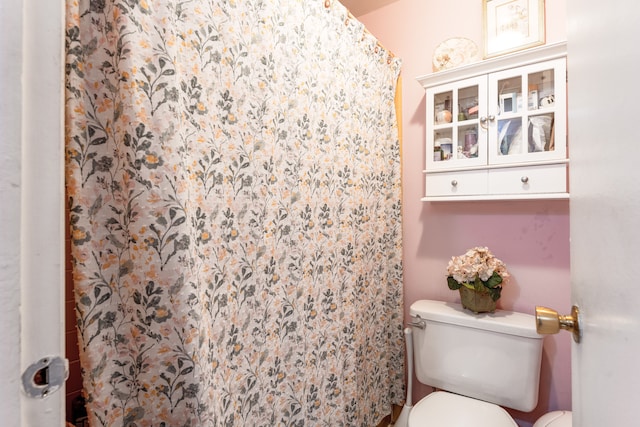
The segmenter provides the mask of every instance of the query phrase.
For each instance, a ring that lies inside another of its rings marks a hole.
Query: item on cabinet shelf
[[[441,147],[439,146],[435,146],[434,149],[434,161],[439,161],[443,160],[442,155]]]
[[[453,152],[453,144],[450,142],[446,143],[441,143],[442,160],[448,160],[452,158]]]
[[[438,137],[435,141],[435,146],[439,147],[443,144],[450,144],[452,143],[452,139],[447,137]]]
[[[553,106],[555,102],[555,98],[554,95],[549,95],[540,99],[540,107],[549,107]]]
[[[545,151],[554,151],[555,149],[555,123],[556,122],[552,121],[551,126],[551,130],[547,144],[545,147]]]
[[[432,67],[435,72],[452,68],[473,62],[479,61],[481,58],[478,47],[475,42],[469,39],[460,37],[446,39],[438,45],[434,51],[432,62]]]
[[[477,157],[478,153],[477,140],[477,133],[472,130],[465,132],[464,145],[464,153],[467,158],[473,157]]]
[[[518,145],[517,140],[520,136],[519,129],[511,126],[513,120],[501,120],[498,124],[498,133],[499,131],[498,141],[499,153],[502,155],[508,155],[514,144],[514,140],[516,146]]]
[[[529,152],[535,152],[548,151],[552,148],[548,145],[551,135],[551,131],[553,119],[548,115],[544,115],[540,116],[529,117],[528,134],[528,146]]]
[[[452,112],[447,109],[440,111],[436,114],[436,123],[439,124],[451,123],[452,119]]]
[[[501,113],[517,112],[517,93],[514,92],[512,93],[501,94],[499,97],[500,109]]]
[[[474,119],[478,118],[478,114],[479,108],[477,104],[476,105],[469,107],[466,114],[468,119]]]
[[[458,121],[462,121],[466,120],[466,117],[462,107],[459,104],[458,109],[459,113],[458,114]]]
[[[442,137],[435,140],[434,143],[434,161],[448,160],[451,158],[452,152],[452,147],[453,147],[451,138]]]
[[[533,84],[529,84],[528,104],[528,108],[529,110],[533,110],[537,109],[539,104],[538,93],[538,89],[537,85]]]

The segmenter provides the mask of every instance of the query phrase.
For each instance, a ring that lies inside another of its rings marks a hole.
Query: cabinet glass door
[[[565,107],[566,75],[564,59],[506,71],[491,75],[489,81],[490,99],[488,127],[490,144],[489,151],[489,164],[544,161],[554,159],[564,159],[566,155],[566,138],[563,131],[560,136],[555,129],[565,129]]]
[[[484,114],[486,102],[486,77],[471,79],[427,90],[427,154],[426,165],[429,170],[442,169],[448,169],[486,164],[486,134],[481,127],[479,118]]]

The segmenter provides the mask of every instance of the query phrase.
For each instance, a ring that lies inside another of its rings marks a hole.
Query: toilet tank
[[[413,327],[414,351],[414,362],[417,379],[424,384],[444,390],[526,412],[532,411],[537,406],[543,337],[536,332],[535,316],[528,314],[499,310],[494,313],[476,314],[462,308],[460,304],[426,300],[418,300],[410,306],[410,314],[414,322],[424,321],[425,328]]]

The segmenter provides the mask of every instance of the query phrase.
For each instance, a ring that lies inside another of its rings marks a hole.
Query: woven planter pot
[[[472,290],[462,285],[459,289],[461,301],[463,307],[477,314],[477,313],[494,312],[496,309],[496,301],[493,300],[489,294]]]

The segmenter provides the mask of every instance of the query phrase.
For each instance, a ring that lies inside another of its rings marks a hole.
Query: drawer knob
[[[525,184],[528,183],[529,179],[528,176],[522,176],[521,178],[521,182]]]
[[[451,183],[452,186],[455,187],[459,184],[458,183],[457,180],[452,180]]]

